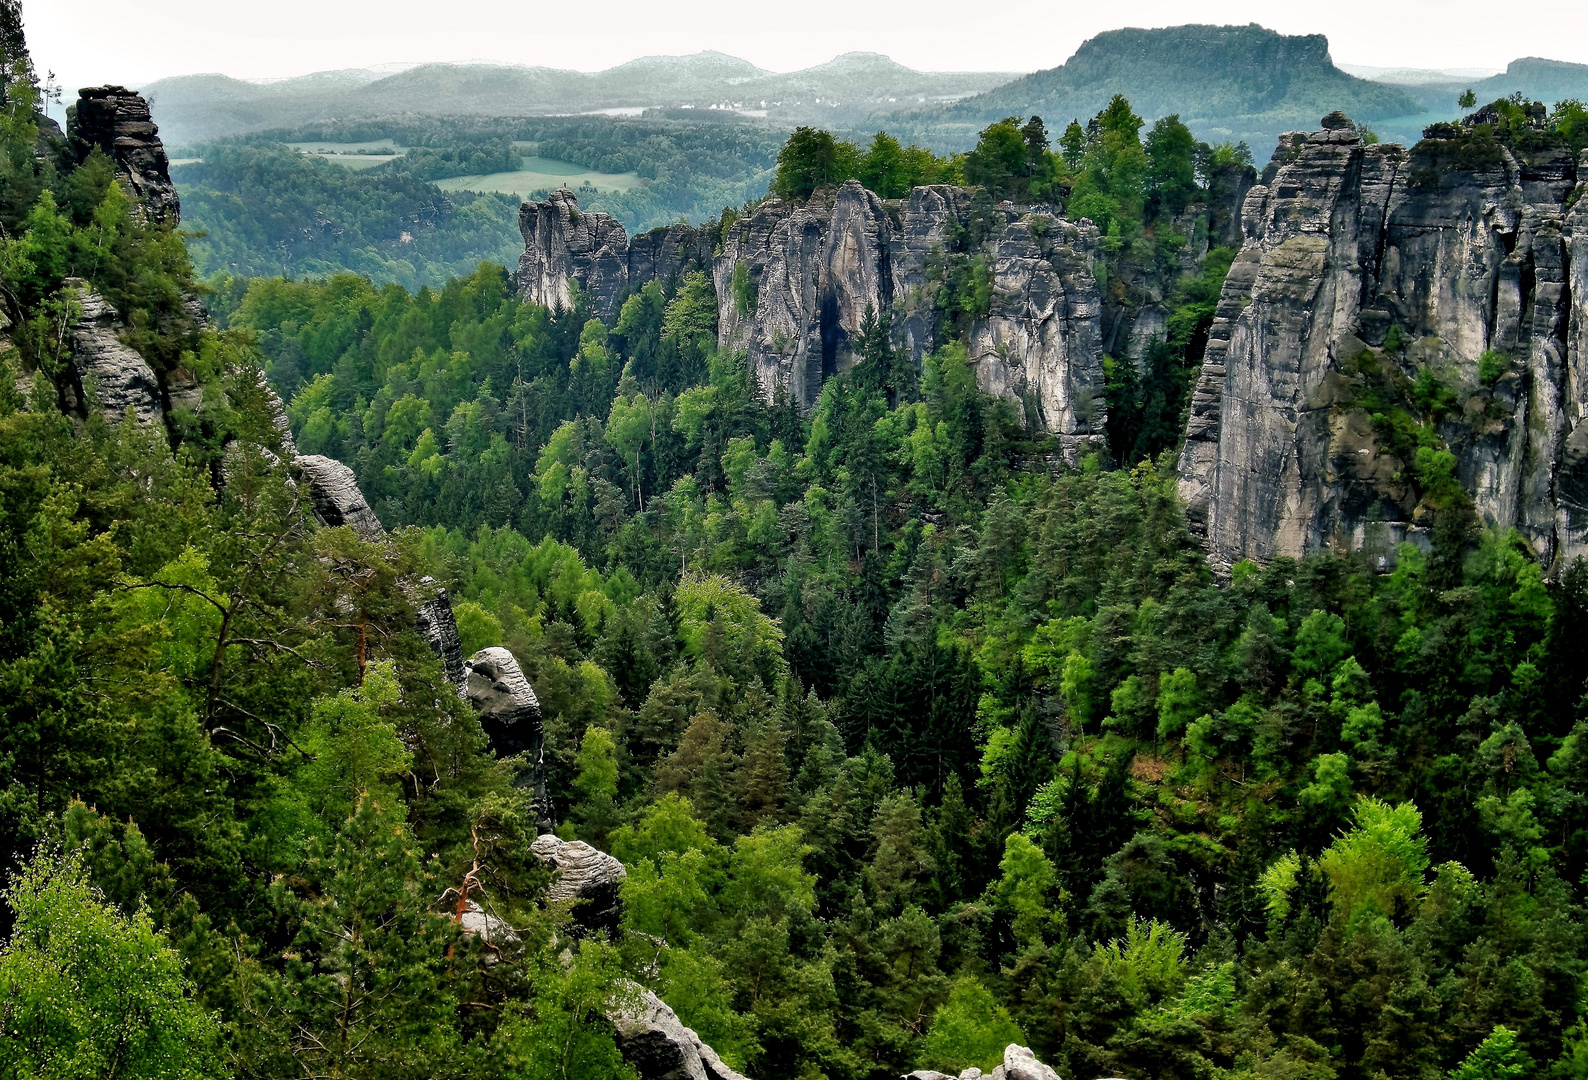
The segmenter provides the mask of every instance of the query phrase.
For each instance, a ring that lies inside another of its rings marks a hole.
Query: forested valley
[[[314,280],[195,274],[183,232],[140,210],[99,150],[79,159],[44,132],[14,0],[4,0],[0,272],[8,345],[0,356],[0,865],[9,880],[0,921],[0,1072],[15,1077],[634,1077],[606,1015],[652,989],[734,1069],[758,1080],[882,1080],[918,1069],[994,1069],[1010,1042],[1029,1046],[1064,1077],[1416,1080],[1588,1076],[1588,947],[1581,914],[1588,873],[1588,570],[1580,561],[1551,581],[1517,535],[1483,528],[1459,491],[1431,487],[1435,541],[1383,573],[1365,557],[1330,553],[1213,573],[1178,503],[1173,462],[1191,383],[1232,251],[1216,249],[1173,290],[1167,332],[1143,361],[1110,367],[1108,444],[1071,466],[976,381],[960,333],[986,304],[987,272],[968,256],[938,263],[944,342],[917,367],[894,343],[881,311],[809,412],[762,393],[742,355],[717,349],[717,292],[701,271],[634,291],[613,321],[521,303],[507,270],[490,263],[417,291],[345,273]],[[989,200],[1062,201],[1095,220],[1113,267],[1169,265],[1188,239],[1173,224],[1220,166],[1250,160],[1242,146],[1202,146],[1172,117],[1148,127],[1122,98],[1056,141],[1036,119],[994,123],[969,155],[948,160],[880,136],[863,148],[802,128],[780,153],[773,189],[796,200],[855,175],[891,199],[918,182],[965,182]],[[625,866],[620,925],[592,932],[547,895],[525,755],[500,755],[416,629],[416,610],[439,584],[450,592],[464,654],[501,644],[519,661],[545,713],[545,778],[557,833],[614,854]],[[154,375],[198,388],[159,423],[78,408],[64,343],[90,288],[112,304]],[[388,536],[318,526],[268,389],[279,391],[297,451],[346,461]],[[476,902],[497,931],[466,931],[464,901]],[[1577,138],[1566,109],[1552,138]]]

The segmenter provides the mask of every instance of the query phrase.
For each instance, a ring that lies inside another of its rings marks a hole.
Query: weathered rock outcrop
[[[867,308],[878,315],[891,305],[893,285],[889,254],[894,229],[882,201],[855,181],[845,183],[830,200],[813,200],[797,207],[772,199],[729,229],[712,271],[719,299],[719,348],[746,351],[763,392],[786,392],[803,407],[814,403],[824,377],[836,372],[849,351],[847,342],[858,334]]]
[[[1287,134],[1243,210],[1245,245],[1225,284],[1191,409],[1180,466],[1180,489],[1193,527],[1204,539],[1216,567],[1332,548],[1370,550],[1388,566],[1400,541],[1425,539],[1431,516],[1417,467],[1385,418],[1399,408],[1438,434],[1455,458],[1457,477],[1483,523],[1518,530],[1547,564],[1588,553],[1587,461],[1588,350],[1583,257],[1588,255],[1588,220],[1565,204],[1579,171],[1564,151],[1514,152],[1453,125],[1437,125],[1415,149],[1365,143],[1349,121],[1335,113],[1319,132]]]
[[[160,424],[164,416],[161,386],[154,372],[142,356],[122,342],[117,332],[121,325],[118,313],[89,283],[80,279],[68,279],[67,284],[81,313],[69,330],[73,379],[72,390],[76,400],[67,404],[82,416],[95,408],[103,410],[111,421],[119,421],[129,407],[141,424]]]
[[[894,341],[917,359],[938,345],[943,266],[950,260],[986,257],[993,294],[989,313],[969,333],[970,354],[981,386],[1014,402],[1034,429],[1060,436],[1072,452],[1102,437],[1105,414],[1101,357],[1101,297],[1092,271],[1097,235],[1090,223],[1072,224],[1043,209],[983,208],[983,229],[991,222],[990,239],[970,247],[964,237],[974,207],[972,192],[945,186],[919,187],[898,204],[887,204],[852,180],[830,195],[794,207],[772,199],[729,228],[713,270],[719,301],[719,348],[745,350],[765,394],[786,393],[802,406],[814,404],[824,378],[848,366],[867,311],[892,314]]]
[[[1102,305],[1089,254],[1098,236],[1088,221],[1077,226],[1048,214],[1033,214],[1008,224],[995,244],[992,265],[994,290],[989,316],[971,330],[969,348],[982,388],[1018,403],[1033,428],[1059,436],[1071,461],[1103,437],[1106,418],[1100,320]]]
[[[461,642],[449,595],[445,589],[437,587],[433,596],[418,605],[416,617],[420,633],[441,662],[444,675],[461,697],[466,697],[467,684],[461,649]],[[435,587],[434,578],[426,576],[420,579],[420,587]]]
[[[300,455],[292,461],[301,478],[308,484],[310,498],[316,514],[327,527],[350,526],[363,540],[373,542],[385,539],[385,530],[360,491],[352,470],[340,461],[321,455]]]
[[[124,181],[152,219],[175,225],[180,217],[178,195],[169,175],[169,162],[147,102],[137,93],[120,86],[109,85],[82,89],[68,116],[68,137],[79,159],[84,160],[96,146],[114,161],[118,177]]]
[[[637,999],[631,1007],[617,1011],[610,1017],[616,1030],[618,1045],[626,1061],[633,1066],[642,1080],[747,1080],[742,1075],[727,1067],[713,1049],[701,1039],[695,1031],[683,1025],[671,1008],[652,992],[635,987]]]
[[[544,734],[540,706],[533,690],[511,652],[501,647],[491,647],[478,651],[463,664],[466,697],[479,714],[482,726],[500,756],[525,754],[529,763],[528,780],[537,809],[539,829],[545,834],[551,831],[550,807],[546,789],[543,750]]]
[[[1002,1080],[1061,1080],[1059,1074],[1049,1066],[1039,1060],[1029,1048],[1012,1043],[1005,1048],[1003,1060],[991,1073],[985,1074],[979,1068],[971,1067],[959,1074],[957,1080]],[[922,1068],[906,1075],[903,1080],[956,1080],[956,1076]]]
[[[635,238],[632,245],[622,224],[608,214],[580,211],[574,194],[563,189],[552,193],[545,202],[522,204],[518,223],[527,248],[519,261],[516,277],[520,297],[560,312],[574,307],[570,281],[577,281],[596,315],[608,322],[614,319],[625,296],[653,280],[665,281],[694,264],[709,261],[709,240],[698,230],[682,225],[667,226]]]
[[[850,365],[867,312],[891,315],[894,342],[916,359],[937,346],[944,315],[944,266],[984,255],[992,281],[992,310],[970,333],[971,353],[981,385],[1012,400],[1034,428],[1060,436],[1072,451],[1101,438],[1105,419],[1101,359],[1101,298],[1092,269],[1098,236],[1089,223],[1072,224],[1040,208],[974,206],[974,192],[946,186],[917,187],[906,200],[888,204],[853,180],[798,205],[771,198],[728,228],[710,265],[719,305],[718,348],[744,352],[767,399],[785,395],[804,408],[815,403],[824,379]],[[525,204],[519,220],[527,243],[518,276],[520,295],[553,308],[571,305],[570,278],[589,294],[595,311],[610,319],[626,290],[708,260],[708,235],[679,225],[626,243],[620,226],[605,215],[580,213],[572,193],[558,192],[545,203]],[[982,214],[976,228],[992,230],[986,242],[968,246],[965,236],[974,212]]]
[[[573,916],[576,924],[588,930],[605,929],[616,934],[621,921],[622,905],[620,891],[627,872],[620,861],[582,841],[565,841],[547,831],[533,842],[531,850],[540,861],[556,873],[546,896],[552,902],[575,901]]]

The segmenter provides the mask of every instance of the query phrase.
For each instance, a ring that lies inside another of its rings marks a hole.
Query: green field
[[[370,168],[393,160],[404,152],[406,148],[398,146],[391,138],[358,143],[302,142],[289,144],[301,152],[327,160],[356,171]],[[373,153],[380,150],[390,150],[396,153]]]
[[[566,186],[575,189],[587,185],[602,191],[625,192],[641,186],[643,182],[636,173],[610,174],[592,171],[567,162],[533,156],[525,156],[520,171],[451,178],[438,181],[438,187],[448,191],[496,192],[523,197],[535,192]]]

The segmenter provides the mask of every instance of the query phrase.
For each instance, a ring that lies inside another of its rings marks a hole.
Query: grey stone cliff
[[[68,137],[80,160],[85,159],[95,146],[101,149],[114,161],[117,174],[155,221],[176,225],[180,217],[178,195],[169,175],[169,162],[147,102],[138,93],[119,86],[110,85],[83,89],[68,118]]]
[[[689,266],[709,259],[709,246],[700,231],[678,224],[635,237],[632,245],[622,224],[608,214],[579,211],[576,196],[567,190],[554,191],[545,202],[522,204],[518,223],[527,248],[517,264],[516,283],[520,297],[559,312],[574,307],[571,281],[578,281],[596,315],[609,323],[615,319],[624,297],[653,280],[666,281]]]
[[[685,1026],[669,1006],[652,992],[630,984],[638,999],[630,1006],[613,1012],[610,1017],[616,1031],[618,1045],[625,1059],[636,1071],[642,1080],[747,1080],[741,1075],[727,1067],[713,1049],[693,1030]]]
[[[1454,125],[1438,126],[1415,149],[1365,143],[1350,122],[1334,113],[1319,132],[1287,134],[1243,207],[1244,246],[1225,283],[1189,415],[1178,485],[1194,531],[1202,535],[1216,568],[1325,549],[1367,549],[1388,566],[1401,541],[1426,542],[1433,514],[1419,487],[1417,467],[1382,420],[1385,398],[1433,427],[1455,458],[1457,476],[1482,524],[1517,529],[1547,565],[1588,554],[1584,414],[1588,359],[1583,263],[1588,234],[1581,207],[1565,208],[1579,171],[1564,151],[1516,152],[1502,148],[1475,157]],[[1411,389],[1419,378],[1449,388],[1458,407],[1419,405]]]
[[[770,199],[726,228],[719,251],[709,254],[706,234],[679,226],[642,237],[627,246],[621,226],[604,215],[580,213],[572,193],[558,192],[544,203],[524,204],[519,218],[527,246],[517,271],[520,296],[559,310],[572,305],[571,279],[589,295],[593,310],[610,320],[626,291],[708,260],[719,305],[718,348],[744,352],[768,401],[785,395],[803,408],[815,404],[824,379],[849,367],[867,311],[891,314],[894,342],[917,360],[938,345],[943,259],[987,256],[994,294],[992,311],[970,334],[971,354],[981,386],[1008,398],[1034,429],[1060,436],[1069,452],[1096,443],[1103,435],[1102,300],[1093,271],[1098,232],[1087,222],[1072,224],[1044,209],[1002,206],[990,212],[995,231],[976,251],[963,250],[962,235],[973,209],[974,192],[946,186],[921,187],[899,202],[885,202],[853,180],[799,204]]]
[[[445,589],[437,587],[433,596],[417,606],[417,620],[419,631],[441,662],[444,675],[460,696],[466,698],[467,684],[462,655],[460,638],[449,595]],[[418,582],[422,588],[435,586],[434,578],[425,576]]]
[[[69,330],[75,402],[67,403],[83,416],[95,408],[102,410],[112,422],[118,422],[129,407],[141,424],[151,425],[163,423],[164,412],[160,382],[144,358],[122,342],[118,334],[121,324],[118,313],[89,283],[80,279],[68,279],[67,283],[81,312]]]

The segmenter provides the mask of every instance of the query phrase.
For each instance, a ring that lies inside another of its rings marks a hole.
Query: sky
[[[911,67],[926,70],[1030,71],[1062,64],[1083,40],[1121,26],[1158,27],[1194,22],[1228,24],[1258,23],[1287,34],[1323,33],[1337,62],[1390,67],[1501,68],[1513,58],[1532,55],[1588,63],[1588,24],[1578,0],[1534,0],[1523,19],[1499,16],[1492,4],[1465,0],[1334,0],[1328,3],[1289,3],[1273,0],[1117,0],[1113,3],[1029,0],[801,0],[800,4],[726,0],[591,0],[582,4],[539,4],[508,0],[23,0],[29,42],[39,70],[53,70],[70,98],[79,87],[103,82],[139,86],[167,76],[213,72],[249,79],[283,78],[320,70],[427,62],[481,61],[598,70],[639,56],[720,50],[775,71],[793,71],[853,50],[882,52]]]

